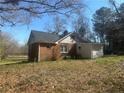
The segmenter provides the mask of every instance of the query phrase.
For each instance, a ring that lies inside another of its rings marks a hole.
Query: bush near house
[[[17,64],[5,65],[1,65],[0,68],[0,93],[124,93],[124,56],[113,56],[111,57],[105,57],[92,60],[73,60],[53,61],[34,63],[29,63],[31,62]]]

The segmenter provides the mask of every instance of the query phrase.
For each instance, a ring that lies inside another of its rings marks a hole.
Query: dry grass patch
[[[94,60],[72,60],[53,62],[46,62],[21,64],[7,65],[0,66],[0,93],[124,93],[124,69],[123,62],[120,62],[112,64],[100,64],[99,65],[98,60],[100,60],[99,63],[101,60],[105,60],[107,59],[103,58]]]

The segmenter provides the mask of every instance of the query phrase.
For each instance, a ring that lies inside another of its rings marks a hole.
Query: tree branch
[[[1,18],[7,22],[13,24],[11,25],[15,25],[15,23],[6,18],[2,16],[0,16]]]
[[[7,22],[11,23],[9,24],[13,24],[15,25],[15,23],[13,21],[14,20],[16,20],[16,17],[14,17],[12,21],[5,17],[4,18],[3,13],[8,17],[9,15],[12,19],[11,15],[14,15],[16,12],[19,16],[17,16],[18,20],[20,16],[24,16],[23,15],[23,11],[25,14],[29,14],[29,15],[31,16],[29,17],[30,19],[31,17],[32,16],[34,17],[34,15],[38,15],[38,16],[43,14],[50,13],[56,13],[64,15],[68,16],[67,15],[68,13],[73,12],[75,11],[73,10],[80,9],[78,8],[82,9],[82,4],[79,3],[80,0],[79,1],[77,0],[55,0],[51,1],[47,0],[3,0],[3,1],[1,0],[0,3],[0,17]],[[33,14],[31,15],[30,14]]]

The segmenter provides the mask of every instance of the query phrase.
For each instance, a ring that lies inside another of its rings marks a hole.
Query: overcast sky
[[[8,33],[12,34],[13,38],[14,38],[21,44],[22,44],[26,43],[29,37],[31,30],[31,29],[41,31],[45,31],[44,28],[48,23],[52,23],[52,18],[54,17],[46,15],[47,16],[45,16],[41,19],[37,19],[33,20],[33,21],[30,25],[26,26],[28,25],[21,25],[13,27],[7,27],[7,26],[2,28],[1,27],[2,31],[10,32]],[[97,9],[99,9],[99,8],[104,6],[109,7],[109,2],[108,4],[107,0],[82,0],[86,5],[87,6],[84,12],[85,17],[86,17],[88,18],[90,27],[92,27],[92,23],[91,18],[92,20],[92,15],[94,14]],[[124,2],[124,0],[116,0],[118,3],[119,4],[123,2]],[[71,28],[69,27],[66,28],[70,31],[71,31]]]

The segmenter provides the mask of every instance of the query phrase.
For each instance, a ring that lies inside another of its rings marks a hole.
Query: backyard
[[[0,93],[124,93],[124,56],[108,56],[106,57],[100,58],[92,60],[85,59],[79,60],[70,60],[72,59],[66,60],[56,61],[40,62],[38,63],[34,62],[32,63],[24,61],[18,63],[17,60],[8,60],[8,59],[3,61],[0,67]]]

